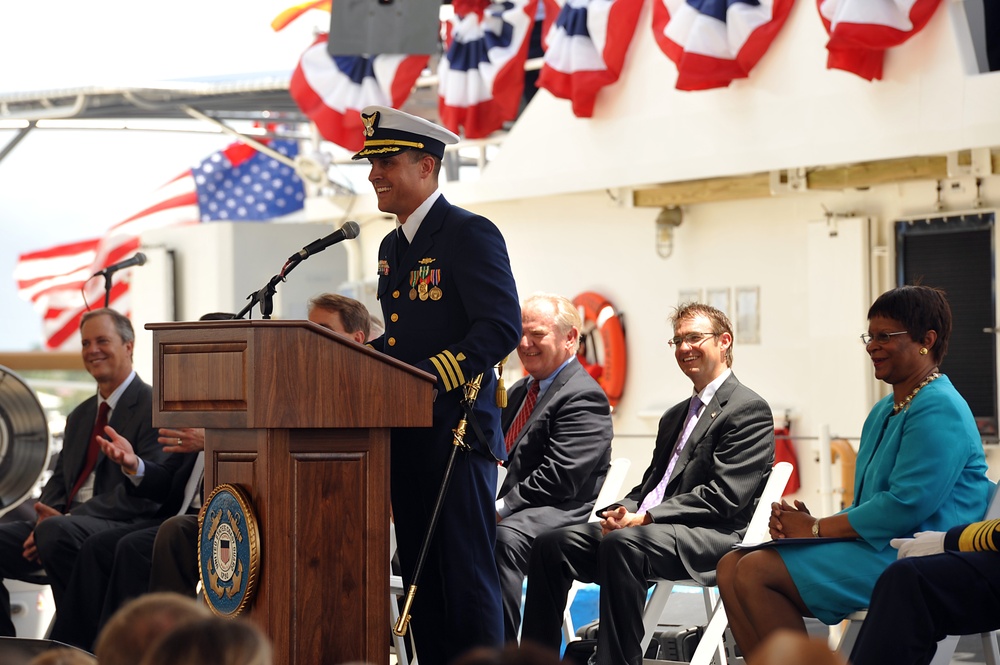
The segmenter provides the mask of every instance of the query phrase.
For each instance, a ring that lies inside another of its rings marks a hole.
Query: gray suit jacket
[[[65,513],[68,495],[82,470],[97,412],[98,399],[96,395],[77,406],[67,418],[63,447],[58,456],[53,474],[43,489],[39,501]],[[152,517],[160,506],[159,502],[133,496],[127,487],[129,481],[119,466],[100,453],[95,467],[94,495],[90,500],[72,507],[72,514],[129,522]],[[157,442],[157,431],[151,424],[152,388],[136,376],[124,392],[110,416],[109,425],[130,442],[138,455],[144,459],[162,463],[168,455]]]
[[[509,470],[498,495],[514,513],[503,519],[504,525],[532,537],[555,528],[587,521],[610,465],[610,450],[613,433],[609,402],[599,384],[574,360],[560,372],[539,400],[516,440],[505,465]],[[500,417],[504,432],[509,428],[527,393],[527,378],[510,388],[508,404]]]
[[[774,425],[772,412],[766,401],[731,375],[722,385],[702,413],[668,481],[663,501],[647,512],[655,524],[670,524],[676,536],[677,553],[693,579],[703,584],[715,584],[714,570],[718,561],[744,534],[774,463]],[[634,512],[647,494],[657,485],[665,472],[687,413],[689,399],[668,410],[660,420],[652,461],[639,484],[619,503]]]

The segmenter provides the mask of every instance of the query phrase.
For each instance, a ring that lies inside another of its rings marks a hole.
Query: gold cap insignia
[[[369,115],[362,114],[361,119],[364,126],[364,135],[367,137],[373,137],[375,130],[375,125],[377,124],[378,114],[377,111]]]

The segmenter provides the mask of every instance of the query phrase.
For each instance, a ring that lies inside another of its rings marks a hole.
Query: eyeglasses
[[[892,336],[907,334],[909,331],[899,331],[897,332],[881,332],[873,334],[865,333],[861,334],[860,338],[866,346],[873,341],[877,342],[879,344],[886,344],[890,341]]]
[[[668,345],[672,347],[681,345],[686,342],[689,346],[697,346],[709,337],[718,335],[720,333],[713,333],[693,332],[682,336],[676,336],[668,340]]]

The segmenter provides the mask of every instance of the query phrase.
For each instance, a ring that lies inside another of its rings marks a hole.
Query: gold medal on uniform
[[[411,288],[409,292],[409,296],[410,300],[414,300],[417,298],[417,294],[416,285],[418,281],[417,272],[415,271],[411,271],[410,280]]]
[[[429,296],[428,275],[430,271],[426,265],[422,265],[419,269],[419,274],[417,290],[421,301],[426,301]]]
[[[429,274],[430,281],[433,285],[429,292],[430,299],[434,301],[440,300],[443,294],[438,285],[440,278],[440,269],[430,270],[430,276]]]

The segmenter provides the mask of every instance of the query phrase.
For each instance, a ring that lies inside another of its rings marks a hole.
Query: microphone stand
[[[263,288],[248,295],[247,300],[251,301],[239,312],[235,315],[234,319],[242,319],[247,313],[251,311],[255,304],[259,303],[262,319],[269,320],[273,311],[273,296],[276,292],[276,287],[279,282],[285,281],[286,277],[302,259],[297,255],[293,255],[285,264],[279,273],[273,276]]]
[[[113,271],[103,271],[104,283],[104,289],[105,293],[104,300],[104,308],[109,308],[110,294],[112,287],[112,279]]]

